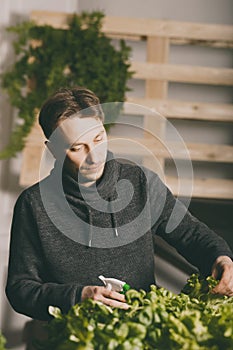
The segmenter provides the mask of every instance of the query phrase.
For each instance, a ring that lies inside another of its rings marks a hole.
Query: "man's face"
[[[105,129],[101,120],[90,117],[80,118],[76,117],[71,119],[67,119],[59,124],[61,131],[66,142],[69,146],[66,151],[66,155],[65,166],[67,166],[69,170],[76,174],[79,170],[79,180],[84,186],[89,186],[101,177],[103,173],[107,154],[107,138]]]

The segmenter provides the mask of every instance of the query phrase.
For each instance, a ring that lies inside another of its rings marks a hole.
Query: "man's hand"
[[[220,281],[216,287],[212,290],[213,293],[218,294],[230,296],[233,296],[233,262],[230,257],[226,256],[219,256],[213,265],[212,270],[212,276],[216,279],[220,279]]]
[[[105,288],[106,287],[96,286],[85,286],[82,291],[81,297],[81,301],[90,298],[94,300],[99,301],[106,305],[113,307],[121,308],[123,309],[127,309],[130,307],[129,306],[126,302],[125,297],[124,295],[114,291],[110,291]]]

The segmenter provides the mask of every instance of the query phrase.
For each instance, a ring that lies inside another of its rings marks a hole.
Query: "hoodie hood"
[[[120,166],[114,157],[112,152],[108,151],[105,164],[103,175],[92,186],[88,187],[84,186],[78,182],[78,172],[77,176],[73,176],[69,173],[63,170],[62,177],[64,192],[68,195],[70,195],[77,198],[84,199],[88,201],[97,201],[100,195],[104,200],[108,200],[116,196],[116,187],[119,176]],[[55,169],[57,165],[55,162]]]
[[[95,182],[91,187],[86,187],[78,183],[78,172],[77,176],[73,176],[68,172],[63,169],[62,174],[62,184],[65,196],[71,208],[82,220],[88,224],[89,228],[88,237],[86,237],[86,245],[91,247],[94,233],[94,226],[106,228],[111,226],[114,237],[118,237],[117,219],[116,212],[115,203],[117,199],[117,186],[120,170],[120,165],[116,160],[112,152],[108,151],[107,154],[106,161],[103,174],[100,179]],[[56,160],[54,168],[51,172],[51,176],[53,177],[58,174],[61,169],[60,163]],[[96,220],[96,216],[106,216],[106,213],[110,219],[108,220]]]
[[[131,164],[119,159],[116,160],[111,152],[108,151],[104,171],[102,176],[93,186],[87,187],[83,186],[78,183],[78,174],[76,179],[66,171],[62,171],[62,167],[57,161],[50,175],[44,180],[40,182],[40,191],[43,204],[49,218],[58,231],[57,235],[63,235],[82,245],[94,248],[110,248],[123,246],[137,239],[150,230],[151,225],[149,196],[147,194],[147,179],[141,168],[137,165]]]

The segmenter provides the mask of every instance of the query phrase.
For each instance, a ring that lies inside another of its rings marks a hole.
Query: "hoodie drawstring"
[[[115,213],[113,208],[111,198],[109,202],[110,208],[111,209],[110,211],[112,226],[115,236],[116,237],[120,236],[119,235],[117,225],[117,221]],[[92,208],[88,207],[88,218],[90,230],[89,228],[88,245],[88,247],[90,247],[92,246],[93,232],[93,221],[91,209]]]
[[[93,230],[93,222],[91,213],[91,209],[89,208],[88,208],[89,224],[90,229],[89,232],[88,243],[88,247],[91,247],[92,246]]]
[[[111,219],[114,232],[116,237],[118,237],[119,236],[118,231],[117,220],[116,216],[114,212],[113,204],[112,204],[114,199],[112,198],[111,197],[109,201],[111,212]]]

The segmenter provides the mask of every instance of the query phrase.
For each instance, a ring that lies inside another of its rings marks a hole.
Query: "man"
[[[13,308],[18,312],[39,320],[49,320],[48,305],[58,306],[63,312],[67,312],[71,306],[87,298],[93,298],[113,307],[128,308],[124,296],[118,292],[110,291],[103,287],[97,276],[114,277],[125,281],[137,289],[142,288],[148,290],[150,285],[154,283],[154,264],[153,235],[159,235],[178,250],[186,259],[199,268],[202,274],[207,275],[211,274],[221,280],[213,292],[221,294],[233,295],[233,254],[225,241],[191,215],[181,203],[177,201],[155,173],[128,162],[124,162],[115,159],[112,153],[107,150],[107,136],[103,125],[104,115],[98,100],[94,93],[84,88],[60,89],[44,103],[40,112],[39,122],[47,139],[47,146],[56,159],[55,166],[50,175],[45,179],[22,192],[16,203],[12,226],[8,277],[6,289],[6,293]]]

